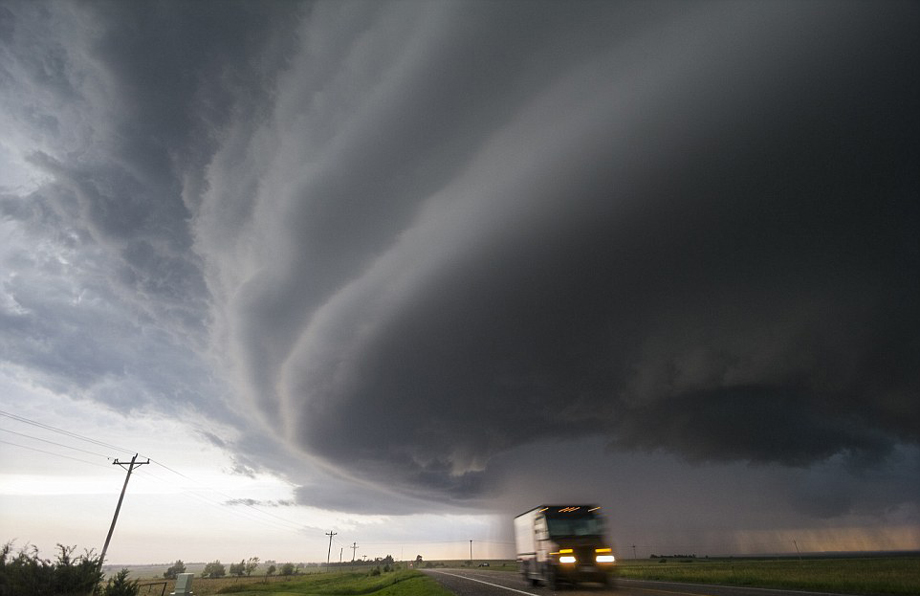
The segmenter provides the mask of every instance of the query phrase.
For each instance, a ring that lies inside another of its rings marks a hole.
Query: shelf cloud
[[[0,355],[47,386],[116,405],[130,386],[132,407],[195,408],[253,433],[271,427],[285,448],[340,479],[341,492],[304,482],[298,500],[397,513],[429,501],[459,504],[501,498],[495,464],[534,443],[599,441],[599,459],[637,452],[670,454],[691,463],[750,464],[799,470],[834,462],[833,471],[884,466],[920,444],[920,243],[917,3],[321,2],[313,4],[225,2],[63,5],[13,2],[0,7],[4,146],[32,175],[33,184],[3,185],[0,210],[8,239],[0,305]],[[815,516],[833,515],[853,507],[845,501],[813,504]],[[375,496],[339,499],[358,480]],[[247,460],[271,467],[269,453],[252,446]],[[412,507],[385,505],[391,493],[412,497]],[[788,498],[806,508],[808,487]]]

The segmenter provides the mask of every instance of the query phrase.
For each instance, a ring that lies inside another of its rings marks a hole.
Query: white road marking
[[[704,588],[717,590],[721,588],[734,589],[755,592],[762,592],[766,595],[777,595],[793,594],[796,596],[839,596],[838,594],[823,592],[803,591],[780,588],[770,588],[743,586],[738,586],[726,584],[721,585],[707,584],[687,584],[688,589]],[[624,585],[628,585],[633,589],[662,592],[676,594],[691,594],[694,596],[711,596],[697,592],[679,592],[657,588],[641,587],[635,584],[645,584],[649,585],[660,584],[677,584],[682,582],[673,582],[653,580],[633,580],[624,578],[621,580]]]
[[[710,595],[697,592],[683,592],[667,590],[664,590],[656,588],[652,588],[632,587],[635,589],[646,591],[668,594],[676,594],[684,596],[710,596]]]
[[[485,581],[472,578],[467,576],[459,575],[442,571],[430,570],[435,573],[438,573],[480,583],[507,590],[517,593],[529,596],[539,596],[539,595],[532,593]]]

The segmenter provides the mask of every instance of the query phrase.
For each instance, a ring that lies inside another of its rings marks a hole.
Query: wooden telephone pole
[[[332,539],[337,533],[333,531],[329,531],[331,532],[324,534],[329,536],[329,549],[327,555],[327,564],[326,568],[328,572],[330,560],[331,554]]]
[[[132,471],[137,467],[151,463],[149,459],[145,462],[136,462],[138,454],[134,454],[130,463],[121,462],[116,459],[112,465],[118,465],[127,470],[127,474],[117,505],[112,522],[105,541],[99,561],[100,570],[104,562],[107,550],[112,537],[122,504],[128,483],[130,479]]]

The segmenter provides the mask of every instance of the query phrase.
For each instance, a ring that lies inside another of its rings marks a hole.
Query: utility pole
[[[473,560],[473,556],[472,551],[473,540],[470,540],[470,567],[472,567]]]
[[[145,462],[136,462],[138,455],[137,452],[129,463],[121,462],[117,459],[113,462],[113,465],[118,465],[127,470],[127,474],[117,505],[112,522],[105,541],[99,561],[100,570],[104,562],[107,550],[114,531],[128,483],[130,479],[132,471],[137,467],[151,463],[149,459]]]
[[[332,540],[335,535],[337,535],[337,533],[333,531],[329,531],[331,532],[324,534],[329,536],[329,549],[327,555],[327,572],[328,570],[331,554],[331,550]]]
[[[355,561],[356,550],[358,547],[356,543],[357,542],[354,542],[352,547],[353,553],[352,563],[356,562]]]

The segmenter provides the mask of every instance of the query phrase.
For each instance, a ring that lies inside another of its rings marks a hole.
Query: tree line
[[[229,575],[238,577],[249,576],[259,567],[260,557],[252,557],[242,560],[238,563],[230,563],[229,568]],[[268,561],[265,571],[266,576],[278,575],[287,576],[295,575],[303,565],[296,566],[292,563],[283,563],[280,568],[273,561]],[[219,559],[206,564],[200,575],[203,578],[218,578],[227,576],[228,569]],[[176,579],[179,573],[186,573],[186,565],[181,559],[176,561],[162,575],[167,579]]]
[[[206,563],[204,568],[198,576],[202,578],[220,578],[230,576],[243,577],[252,575],[258,568],[261,562],[259,557],[250,557],[239,562],[229,564],[229,568],[219,560]],[[298,575],[307,565],[303,564],[285,563],[278,566],[275,561],[265,561],[264,575],[270,577],[274,575],[285,576]],[[390,554],[384,557],[376,557],[373,561],[378,571],[389,572],[400,568]],[[176,579],[178,574],[187,572],[187,566],[180,558],[170,565],[162,576],[167,579]],[[363,561],[358,560],[357,564],[366,565],[372,562],[367,560]],[[351,564],[349,563],[333,563],[332,566],[337,567]],[[320,566],[320,563],[312,563],[308,566]]]
[[[241,577],[249,577],[257,570],[261,562],[260,557],[251,557],[247,559],[243,559],[238,563],[230,563],[229,568],[218,559],[205,564],[204,569],[197,575],[204,579],[232,576]],[[325,565],[321,563],[297,563],[283,563],[279,566],[273,561],[265,561],[264,575],[270,577],[277,574],[285,577],[298,574],[308,567],[318,567]],[[391,554],[384,557],[376,557],[372,560],[359,560],[354,563],[361,565],[367,565],[372,564],[385,572],[394,571],[400,568],[396,563]],[[165,579],[175,579],[181,573],[185,573],[187,568],[182,559],[178,559],[162,574]],[[353,563],[332,563],[332,567],[339,567],[351,565]]]

